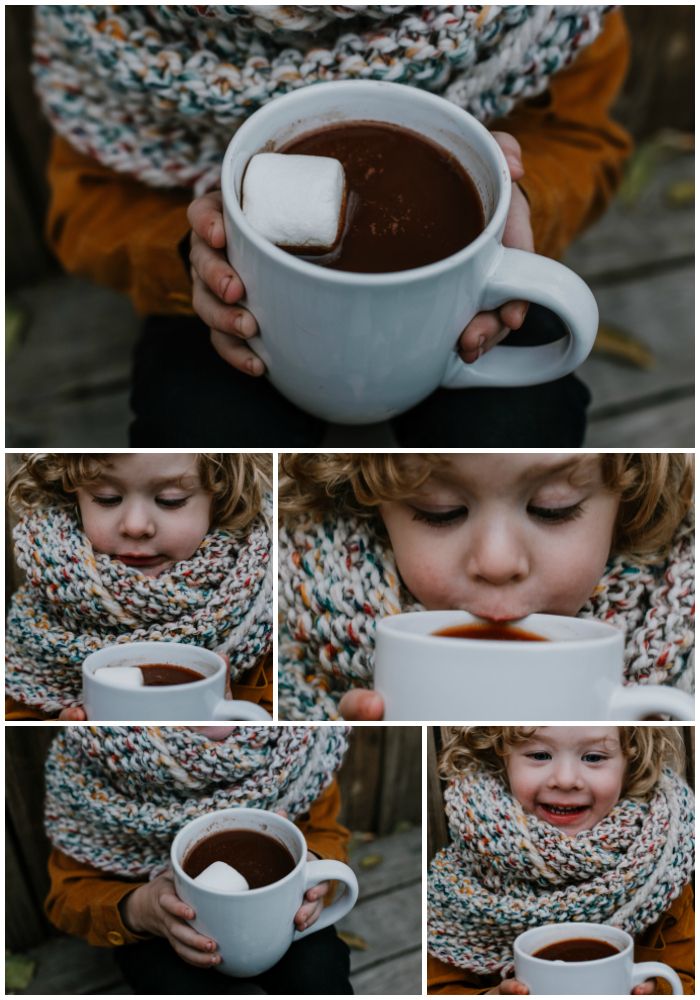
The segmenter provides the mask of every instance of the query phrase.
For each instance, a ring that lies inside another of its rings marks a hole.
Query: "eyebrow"
[[[186,489],[192,488],[186,485],[191,480],[193,486],[199,485],[199,478],[196,473],[186,473],[181,476],[172,476],[158,477],[145,481],[149,487],[161,488],[165,486],[176,485]],[[112,485],[122,487],[125,485],[124,480],[120,480],[118,476],[104,473],[94,482],[98,483],[103,482]]]
[[[620,737],[615,734],[603,733],[587,736],[578,741],[576,745],[579,749],[592,744],[605,745],[612,745],[616,747],[621,747]],[[521,744],[524,746],[530,743],[543,743],[550,747],[554,745],[554,740],[545,734],[539,734],[535,733]]]

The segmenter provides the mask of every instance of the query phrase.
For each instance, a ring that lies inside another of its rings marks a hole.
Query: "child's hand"
[[[62,721],[85,721],[87,718],[85,711],[82,707],[70,707],[62,710],[59,714],[58,719]]]
[[[307,891],[304,897],[304,901],[294,917],[295,926],[300,931],[312,926],[317,920],[323,909],[323,899],[328,893],[330,886],[329,882],[321,882]],[[316,855],[309,851],[307,851],[307,861],[319,860]]]
[[[212,345],[224,360],[238,370],[249,375],[261,375],[264,371],[264,364],[251,349],[245,346],[245,341],[257,334],[257,324],[251,313],[235,304],[246,294],[242,282],[228,262],[225,252],[225,237],[221,191],[215,191],[196,199],[189,205],[187,215],[192,228],[190,258],[193,293],[192,299],[194,310],[210,329]]]
[[[375,691],[362,689],[352,689],[346,693],[340,701],[339,708],[343,719],[350,721],[382,721],[384,714],[384,704],[383,699],[379,693]]]
[[[188,925],[186,921],[194,919],[196,912],[176,895],[174,884],[171,873],[166,873],[139,887],[127,896],[122,906],[122,915],[125,925],[135,933],[152,935],[166,938],[177,954],[185,961],[197,967],[207,968],[218,965],[221,961],[216,942],[200,934]]]
[[[472,363],[506,337],[510,331],[519,329],[524,321],[528,306],[526,302],[510,301],[497,310],[478,313],[461,334],[458,347],[460,355],[465,362]],[[520,147],[515,137],[503,132],[493,132],[493,136],[505,154],[513,183],[511,201],[502,243],[509,247],[530,251],[534,250],[534,242],[530,219],[530,210],[528,201],[516,182],[524,176]]]
[[[653,995],[656,991],[656,979],[652,978],[644,981],[644,982],[634,987],[631,992],[631,995]]]
[[[521,982],[513,978],[505,980],[498,986],[488,991],[489,994],[500,995],[529,995],[529,989]]]

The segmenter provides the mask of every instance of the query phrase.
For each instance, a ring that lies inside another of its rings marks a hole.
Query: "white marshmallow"
[[[114,686],[126,688],[137,688],[144,685],[143,673],[139,667],[121,666],[122,667],[103,667],[95,670],[95,678]]]
[[[247,166],[243,184],[242,208],[249,222],[259,233],[278,246],[290,248],[306,248],[317,252],[332,249],[340,237],[345,208],[345,176],[341,161],[328,157],[268,153],[254,155]]]
[[[248,891],[249,885],[246,879],[233,867],[222,861],[216,861],[203,870],[193,881],[203,887],[232,893]]]

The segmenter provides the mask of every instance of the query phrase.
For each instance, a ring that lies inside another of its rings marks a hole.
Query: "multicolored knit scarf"
[[[242,805],[266,810],[285,809],[292,821],[304,813],[331,782],[347,750],[348,727],[239,726],[224,741],[213,741],[187,728],[103,727],[68,726],[53,742],[46,765],[45,828],[51,843],[74,859],[104,871],[127,878],[155,877],[167,867],[172,838],[188,821],[207,812]]]
[[[543,92],[553,74],[570,64],[578,52],[596,39],[609,6],[315,5],[288,6],[232,5],[49,5],[37,7],[33,70],[43,107],[53,127],[78,150],[112,168],[158,187],[193,187],[197,195],[218,185],[222,155],[235,128],[257,108],[278,96],[315,82],[356,79],[399,82],[441,93],[483,121],[506,115],[517,101]]]
[[[428,949],[439,959],[481,975],[499,973],[505,977],[512,971],[512,947],[515,937],[528,928],[547,923],[577,921],[612,924],[634,935],[655,924],[690,880],[693,867],[694,800],[691,792],[676,774],[665,770],[647,803],[623,798],[595,828],[571,836],[523,811],[499,778],[479,772],[449,783],[445,798],[452,844],[433,858],[428,875]]]
[[[422,609],[402,584],[388,540],[371,521],[352,518],[318,521],[308,518],[292,529],[282,528],[279,535],[279,604],[281,620],[279,648],[279,717],[293,719],[337,718],[339,698],[352,687],[373,687],[375,621],[384,616]],[[670,556],[661,566],[638,566],[620,557],[613,559],[580,616],[602,620],[626,632],[625,679],[630,683],[660,683],[693,690],[693,657],[694,569],[692,525],[689,518],[677,531]]]
[[[270,535],[262,515],[242,541],[224,530],[211,530],[193,556],[154,578],[105,555],[95,554],[73,511],[50,507],[24,517],[14,529],[17,559],[28,580],[12,597],[6,629],[6,692],[15,700],[51,713],[81,703],[81,667],[86,655],[110,643],[159,640],[193,643],[228,655],[234,681],[271,648],[271,602]]]

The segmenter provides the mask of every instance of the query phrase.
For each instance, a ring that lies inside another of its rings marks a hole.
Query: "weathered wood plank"
[[[382,791],[379,800],[379,817],[377,829],[380,834],[391,833],[401,820],[420,824],[422,816],[421,790],[422,786],[422,731],[420,727],[410,726],[388,727],[385,751],[382,763],[383,774]]]
[[[353,973],[369,966],[389,960],[407,951],[421,946],[421,886],[420,882],[364,901],[360,899],[355,907],[338,925],[338,929],[360,936],[368,942],[367,950],[353,950],[351,956],[351,968]]]
[[[367,843],[351,842],[350,863],[357,876],[360,889],[360,898],[365,899],[420,880],[422,863],[422,829],[418,826],[410,830],[374,840]],[[367,868],[363,867],[362,862],[364,858],[381,857],[380,864]]]
[[[427,835],[428,839],[427,848],[427,857],[429,861],[435,853],[448,843],[448,835],[441,784],[439,776],[436,740],[439,736],[437,727],[428,727],[427,771]]]
[[[376,967],[372,967],[350,977],[356,995],[415,995],[421,993],[422,958],[420,949],[395,958]]]
[[[108,992],[133,992],[124,984],[124,989],[119,989],[123,981],[112,950],[108,948],[95,948],[76,938],[62,936],[52,938],[41,945],[26,952],[27,956],[37,962],[36,973],[25,993],[37,996],[48,994],[78,995]]]
[[[600,419],[593,414],[589,422],[585,442],[586,447],[653,448],[663,450],[671,447],[692,448],[695,440],[694,407],[692,396],[653,406],[643,406],[630,412]]]

